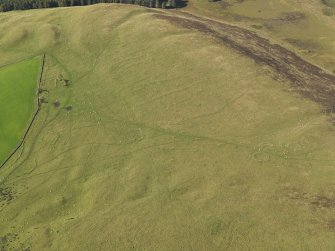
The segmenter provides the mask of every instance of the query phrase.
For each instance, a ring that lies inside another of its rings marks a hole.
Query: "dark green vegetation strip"
[[[151,8],[170,8],[183,7],[186,5],[186,1],[180,0],[101,0],[103,1],[97,0],[55,0],[57,1],[49,0],[29,0],[25,1],[17,0],[0,0],[0,12],[5,12],[15,10],[25,10],[32,9],[51,8],[60,7],[75,6],[79,6],[90,5],[100,3],[114,3],[131,4],[143,6]]]
[[[36,87],[36,71],[39,61],[36,57],[34,59],[6,67],[2,72],[0,70],[0,75],[3,75],[0,81],[0,89],[4,95],[0,102],[0,110],[2,115],[0,118],[0,133],[2,139],[0,143],[0,160],[5,158],[13,147],[13,145],[17,144],[14,150],[12,150],[8,157],[2,162],[0,161],[0,168],[2,168],[22,145],[39,111],[40,106],[39,103],[35,112],[23,136],[17,145],[18,140],[21,136],[22,131],[25,126],[33,108],[32,98]],[[43,73],[45,56],[43,56],[42,66],[39,80],[38,81],[38,89],[40,86],[41,80]]]

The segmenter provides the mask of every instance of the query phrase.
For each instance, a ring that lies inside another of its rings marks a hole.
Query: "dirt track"
[[[328,73],[322,69],[308,62],[292,52],[277,44],[273,44],[268,40],[259,36],[255,33],[246,29],[228,24],[200,17],[184,12],[178,12],[178,15],[173,16],[161,14],[153,14],[158,18],[167,20],[176,25],[191,29],[197,30],[215,37],[219,41],[233,48],[239,52],[253,59],[259,64],[269,65],[274,71],[278,77],[284,77],[290,81],[293,90],[299,93],[303,96],[321,104],[327,113],[332,113],[335,108],[335,76]]]

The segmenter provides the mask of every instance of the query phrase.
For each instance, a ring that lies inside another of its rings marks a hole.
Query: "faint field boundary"
[[[38,114],[39,114],[41,106],[40,107],[39,92],[40,87],[41,89],[41,84],[44,71],[45,62],[46,54],[43,54],[42,59],[42,64],[40,70],[39,77],[37,83],[37,91],[36,89],[37,95],[37,108],[32,117],[24,134],[17,145],[14,149],[9,155],[3,162],[0,162],[0,169],[6,165],[20,148],[23,144],[26,138],[32,127],[32,126],[36,119]],[[6,65],[2,67],[9,66],[7,65]]]

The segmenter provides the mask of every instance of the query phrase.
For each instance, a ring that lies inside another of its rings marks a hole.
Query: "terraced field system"
[[[186,10],[157,10],[128,5],[102,4],[92,6],[11,12],[0,15],[0,65],[36,57],[45,54],[44,66],[39,93],[40,110],[22,145],[0,170],[0,250],[270,250],[333,250],[335,246],[335,204],[334,185],[335,143],[333,109],[335,104],[333,100],[335,76],[332,72],[332,64],[320,49],[313,58],[271,36],[271,31],[250,30],[244,24],[231,22],[232,13],[217,14],[216,19],[209,18],[196,7],[210,4],[191,1]],[[208,6],[206,13],[220,13]],[[300,25],[299,20],[286,25]],[[36,101],[35,91],[29,97]]]

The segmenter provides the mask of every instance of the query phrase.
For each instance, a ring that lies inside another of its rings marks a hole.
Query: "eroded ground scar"
[[[279,78],[283,77],[290,81],[292,90],[296,91],[301,95],[322,105],[327,114],[331,114],[335,109],[335,76],[312,64],[303,59],[294,53],[277,44],[273,44],[267,39],[261,37],[254,32],[247,30],[243,28],[224,23],[195,16],[189,13],[182,12],[179,16],[173,16],[161,14],[153,14],[157,18],[166,20],[176,25],[190,29],[194,29],[212,36],[224,44],[253,59],[256,63],[266,65],[271,67]]]

